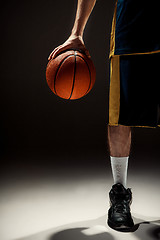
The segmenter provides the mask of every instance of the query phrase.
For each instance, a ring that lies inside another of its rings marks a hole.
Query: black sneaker
[[[118,183],[114,185],[113,185],[111,190],[109,193],[110,200],[111,206],[108,212],[108,225],[112,228],[116,230],[123,231],[130,231],[130,229],[134,227],[133,219],[132,218],[130,211],[130,207],[132,200],[132,193],[130,188],[126,189],[122,184]]]

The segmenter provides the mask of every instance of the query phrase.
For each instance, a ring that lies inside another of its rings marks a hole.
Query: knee
[[[114,138],[118,139],[117,138],[123,139],[123,138],[127,140],[129,138],[131,138],[131,127],[129,126],[117,125],[119,126],[112,126],[108,125],[108,136],[111,136],[109,137],[116,139]]]

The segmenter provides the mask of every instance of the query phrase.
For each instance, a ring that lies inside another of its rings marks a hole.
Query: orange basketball
[[[84,96],[89,93],[89,92],[92,88],[95,82],[96,74],[95,68],[93,63],[91,59],[84,54],[79,51],[75,50],[69,50],[62,53],[55,58],[50,60],[48,63],[46,70],[46,78],[48,85],[53,92],[54,93],[60,97],[66,99],[78,99]]]

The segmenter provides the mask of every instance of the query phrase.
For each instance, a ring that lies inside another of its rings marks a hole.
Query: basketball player
[[[159,0],[148,1],[144,0],[116,0],[115,9],[113,18],[110,45],[110,64],[111,68],[110,75],[109,100],[109,112],[108,137],[111,165],[114,183],[109,193],[111,206],[108,212],[108,224],[112,229],[126,231],[132,229],[134,225],[130,210],[130,206],[132,199],[132,193],[130,188],[127,188],[127,176],[128,160],[130,152],[131,140],[131,127],[160,127],[159,115],[160,95],[159,97],[160,81],[157,77],[159,74],[160,50],[159,17]],[[71,48],[80,49],[84,51],[86,55],[90,57],[89,51],[86,48],[83,39],[83,32],[88,19],[94,7],[96,0],[78,0],[76,16],[73,28],[69,37],[64,43],[53,50],[48,59],[55,58],[60,52]]]

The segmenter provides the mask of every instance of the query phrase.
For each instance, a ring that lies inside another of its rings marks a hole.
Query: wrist
[[[81,31],[77,29],[75,31],[74,27],[71,32],[71,35],[77,37],[82,38],[83,36],[83,31]]]
[[[83,43],[83,39],[82,35],[78,34],[72,32],[70,36],[69,35],[69,39],[73,39],[71,40],[75,39],[78,39],[82,41]]]

